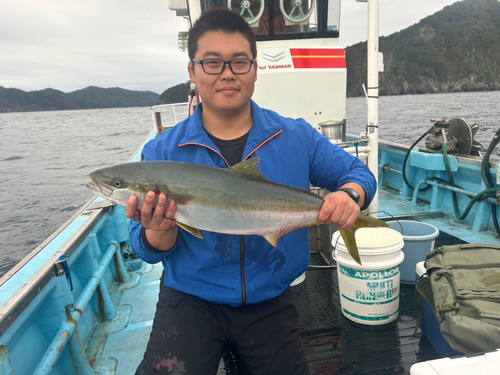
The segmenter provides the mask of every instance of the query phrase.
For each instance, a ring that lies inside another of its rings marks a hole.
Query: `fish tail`
[[[355,239],[355,230],[358,228],[353,228],[353,226],[350,227],[346,229],[339,229],[340,233],[341,234],[345,244],[349,253],[355,262],[356,261],[359,265],[363,265],[362,264],[360,257],[359,252]]]

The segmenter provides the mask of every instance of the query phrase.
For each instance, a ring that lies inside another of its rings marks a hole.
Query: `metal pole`
[[[378,63],[379,53],[379,42],[378,38],[379,30],[379,0],[368,0],[368,30],[367,53],[367,109],[367,121],[368,145],[371,149],[368,160],[368,166],[374,175],[378,184],[378,98],[379,94],[378,83],[379,61]],[[378,191],[367,211],[371,216],[378,217]]]

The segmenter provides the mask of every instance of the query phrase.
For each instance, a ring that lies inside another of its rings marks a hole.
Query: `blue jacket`
[[[131,245],[136,254],[145,261],[151,263],[162,262],[165,269],[164,285],[212,302],[236,306],[264,301],[279,295],[298,277],[306,270],[310,259],[307,228],[298,229],[280,238],[275,249],[263,237],[231,235],[202,231],[203,241],[179,228],[178,238],[174,247],[169,252],[152,252],[145,246],[140,235],[141,225],[133,221],[131,231]],[[260,157],[259,167],[265,177],[278,183],[309,189],[309,181],[314,186],[323,187],[333,191],[347,182],[355,182],[362,186],[366,192],[365,207],[370,203],[376,191],[375,177],[361,161],[330,142],[304,120],[285,118],[272,111],[262,109],[252,101],[251,106],[254,121],[243,154],[243,160],[253,157]],[[218,149],[208,136],[202,126],[201,117],[202,105],[199,105],[193,115],[177,125],[165,134],[153,139],[144,146],[142,160],[164,160],[188,162],[223,168],[228,167]]]

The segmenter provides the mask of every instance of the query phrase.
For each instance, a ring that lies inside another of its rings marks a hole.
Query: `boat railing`
[[[151,107],[152,113],[153,122],[156,126],[158,132],[163,133],[165,129],[169,129],[179,122],[183,120],[189,116],[189,105],[188,101],[183,103],[178,103],[158,105]]]

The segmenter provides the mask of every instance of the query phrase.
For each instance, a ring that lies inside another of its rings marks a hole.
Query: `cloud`
[[[42,2],[23,0],[16,2],[5,2],[0,17],[0,48],[3,56],[0,60],[0,86],[33,90],[51,87],[68,92],[91,85],[106,87],[118,86],[123,88],[161,92],[172,85],[185,81],[189,78],[186,71],[187,55],[177,50],[177,31],[187,28],[185,20],[175,16],[175,12],[168,9],[168,2],[164,0],[150,0],[146,2],[109,0],[103,1],[93,0],[80,3],[56,0]]]
[[[182,30],[187,32],[187,22],[169,9],[167,0],[88,0],[81,2],[62,0],[0,0],[0,86],[13,87],[27,91],[43,89],[49,87],[68,92],[89,86],[118,87],[134,90],[149,90],[159,93],[172,86],[187,81],[187,54],[179,51],[177,47],[177,33]],[[406,27],[454,2],[453,0],[380,0],[380,35],[387,35]],[[367,4],[348,0],[342,0],[340,30],[340,46],[348,46],[367,39]]]

